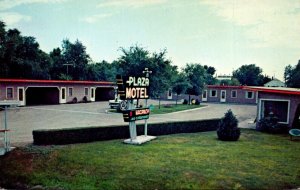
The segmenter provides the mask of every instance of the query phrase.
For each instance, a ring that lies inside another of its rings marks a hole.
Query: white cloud
[[[220,1],[212,0],[202,1],[206,5],[210,6],[214,13],[227,21],[243,27],[246,29],[245,35],[256,44],[252,46],[259,47],[288,47],[299,48],[300,34],[300,1],[288,0],[250,0],[252,1],[244,0],[228,0]]]
[[[159,5],[164,3],[168,1],[166,0],[109,0],[98,4],[97,8],[98,7],[124,7],[135,8],[139,8],[148,6]]]
[[[57,3],[64,2],[67,0],[1,0],[0,3],[0,10],[7,10],[13,8],[17,6],[28,4],[41,3]]]
[[[80,19],[80,21],[83,21],[91,24],[96,22],[102,19],[107,18],[112,16],[112,14],[98,14],[90,16]]]
[[[4,13],[0,13],[0,20],[3,20],[7,26],[12,26],[20,22],[27,22],[31,20],[31,17],[29,16],[23,15],[18,13],[12,12],[2,12]]]

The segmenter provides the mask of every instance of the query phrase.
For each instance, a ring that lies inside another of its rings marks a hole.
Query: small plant
[[[281,127],[278,122],[278,117],[275,116],[273,112],[270,112],[269,115],[259,120],[257,128],[258,131],[272,133],[276,133],[281,131]]]
[[[188,104],[188,100],[184,99],[183,104]]]
[[[230,109],[225,113],[225,115],[221,120],[219,124],[219,129],[218,127],[217,134],[219,139],[225,141],[236,141],[239,139],[240,135],[240,129],[236,126],[238,126],[238,121],[235,116]]]
[[[84,96],[82,100],[82,102],[87,103],[88,101],[86,96]]]
[[[200,105],[200,101],[197,99],[196,98],[195,105]]]

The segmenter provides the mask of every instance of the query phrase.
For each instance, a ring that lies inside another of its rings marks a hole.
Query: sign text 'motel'
[[[119,75],[118,77],[117,75],[118,93],[120,96],[120,100],[137,99],[148,99],[149,97],[149,93],[148,95],[149,89],[149,78],[145,77],[139,77],[135,76],[123,77],[123,78]],[[125,80],[125,84],[124,82]]]

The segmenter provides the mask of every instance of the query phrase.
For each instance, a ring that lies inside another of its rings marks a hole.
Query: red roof
[[[207,85],[208,88],[212,88],[225,89],[243,89],[243,86],[235,86],[221,85]]]
[[[296,95],[300,95],[300,89],[295,88],[279,87],[259,87],[249,86],[245,86],[244,89],[249,90],[263,92],[273,93],[282,94]]]
[[[0,79],[0,82],[4,82],[19,83],[46,83],[50,84],[55,83],[74,84],[87,84],[104,85],[112,85],[116,84],[114,82],[100,81],[84,81],[66,80],[43,80],[25,79]]]

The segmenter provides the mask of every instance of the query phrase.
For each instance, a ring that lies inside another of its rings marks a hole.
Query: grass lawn
[[[180,104],[174,105],[176,104],[169,104],[165,105],[161,105],[160,107],[160,109],[158,105],[155,105],[153,111],[152,109],[151,114],[162,114],[176,112],[186,110],[193,109],[197,108],[204,107],[203,105],[192,105]]]
[[[175,112],[186,110],[193,109],[197,108],[204,107],[204,105],[188,105],[180,104],[174,105],[176,104],[171,104],[163,105],[163,103],[160,107],[160,109],[158,105],[154,105],[154,109],[152,111],[151,109],[151,114],[163,114]],[[117,112],[117,110],[115,109],[111,109],[108,111],[113,112]]]
[[[61,189],[288,189],[300,187],[300,140],[290,141],[288,135],[271,135],[249,130],[243,130],[240,140],[236,142],[223,142],[216,139],[216,132],[211,132],[162,136],[155,140],[140,146],[122,144],[122,140],[116,140],[73,145],[40,147],[32,146],[15,150],[0,159],[0,187],[22,187],[22,183],[30,186],[39,185],[46,188]]]

